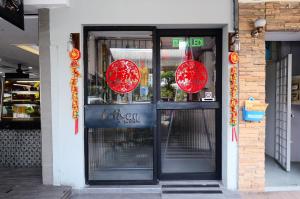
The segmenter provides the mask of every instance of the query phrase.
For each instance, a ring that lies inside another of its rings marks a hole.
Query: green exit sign
[[[181,38],[172,38],[172,47],[178,48],[180,44],[180,42],[187,42],[187,46],[192,47],[200,47],[204,46],[204,38],[198,37],[192,37],[194,38],[190,38],[186,40],[187,39]]]

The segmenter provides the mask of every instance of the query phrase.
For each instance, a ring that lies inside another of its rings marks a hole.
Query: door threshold
[[[289,186],[279,186],[265,187],[265,192],[270,192],[285,191],[300,191],[300,186],[298,185],[292,186],[293,185]]]
[[[81,189],[73,189],[73,192],[75,192],[78,194],[85,194],[90,193],[94,194],[109,193],[120,193],[118,194],[125,193],[129,193],[127,194],[134,193],[161,193],[161,186],[159,185],[89,185]]]
[[[175,185],[179,184],[184,185],[193,185],[193,184],[208,185],[216,184],[220,185],[221,188],[223,185],[222,181],[218,180],[171,180],[173,181],[166,180],[162,180],[164,181],[159,181],[159,184],[162,185]]]

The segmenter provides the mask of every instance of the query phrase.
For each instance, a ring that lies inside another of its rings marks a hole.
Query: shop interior
[[[299,153],[300,139],[299,123],[300,115],[300,33],[266,33],[266,101],[269,105],[266,112],[266,136],[265,143],[266,149],[265,154],[266,190],[273,191],[291,189],[300,189],[300,155]]]
[[[9,183],[16,184],[20,178],[20,183],[25,181],[34,183],[38,182],[41,183],[41,141],[40,118],[40,90],[39,67],[38,29],[38,15],[25,15],[25,31],[18,28],[1,18],[0,19],[0,36],[1,34],[0,44],[0,119],[0,181],[5,184]]]

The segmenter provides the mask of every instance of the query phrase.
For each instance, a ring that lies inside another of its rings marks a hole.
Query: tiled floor
[[[241,196],[242,199],[300,199],[300,192],[267,192],[263,193],[242,193]]]
[[[287,187],[296,186],[300,186],[300,163],[292,162],[291,165],[291,171],[289,172],[284,171],[275,161],[274,159],[269,156],[266,156],[266,187],[281,187],[283,186]]]
[[[66,199],[69,197],[68,193],[70,194],[70,187],[64,187],[46,186],[41,184],[41,169],[8,169],[0,168],[0,199]],[[183,195],[174,195],[168,198],[177,199],[228,199],[289,199],[300,199],[300,192],[277,192],[255,193],[243,193],[231,192],[224,190],[223,193],[225,194],[214,195],[204,194],[196,197]],[[160,193],[123,193],[119,191],[118,193],[90,193],[78,194],[74,193],[71,198],[74,199],[161,199],[162,197]]]
[[[48,186],[42,185],[42,181],[41,174],[42,173],[41,168],[15,168],[17,169],[0,168],[0,199],[67,199],[71,194],[71,187],[66,187]]]

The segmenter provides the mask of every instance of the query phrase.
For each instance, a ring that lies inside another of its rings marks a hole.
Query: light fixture
[[[232,52],[239,52],[240,50],[240,42],[239,35],[238,31],[237,31],[233,33],[229,33],[229,51]]]
[[[258,37],[260,33],[262,33],[263,30],[266,24],[266,19],[264,19],[260,18],[262,19],[257,19],[254,23],[254,25],[255,29],[251,32],[251,36],[256,38]]]
[[[21,49],[34,54],[37,55],[39,55],[39,47],[37,45],[33,44],[12,44],[15,46]]]

